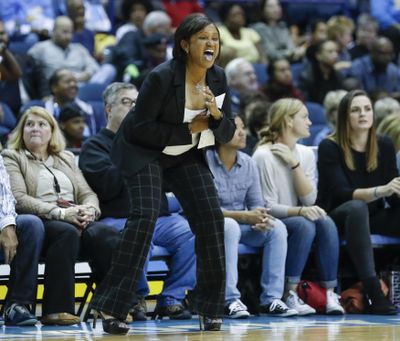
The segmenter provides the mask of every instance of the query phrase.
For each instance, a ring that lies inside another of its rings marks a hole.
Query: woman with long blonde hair
[[[338,297],[334,292],[337,282],[337,275],[339,244],[336,226],[324,210],[315,204],[317,194],[316,187],[316,168],[315,157],[312,149],[297,143],[301,138],[308,137],[311,123],[308,117],[308,111],[302,102],[296,99],[284,98],[276,102],[271,106],[268,125],[260,131],[260,142],[253,156],[258,166],[261,178],[263,196],[271,215],[281,219],[288,229],[288,249],[286,263],[286,282],[284,298],[289,307],[297,310],[300,315],[312,314],[316,311],[306,304],[298,297],[296,290],[312,246],[315,240],[316,248],[316,256],[320,277],[320,285],[327,289],[327,297],[326,314],[343,314],[345,310],[339,305]]]
[[[355,266],[357,274],[363,284],[367,305],[366,312],[372,314],[396,314],[396,309],[383,294],[376,272],[370,237],[370,231],[376,233],[392,236],[400,236],[399,224],[400,220],[400,178],[397,171],[395,150],[392,142],[386,137],[378,137],[375,132],[373,107],[370,99],[363,90],[353,90],[342,99],[339,105],[336,131],[333,135],[321,142],[318,153],[319,189],[318,203],[327,210],[343,234],[347,244],[347,249],[351,259]]]

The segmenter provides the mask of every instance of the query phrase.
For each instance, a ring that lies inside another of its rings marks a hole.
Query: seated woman
[[[240,300],[240,293],[237,288],[238,278],[238,252],[239,242],[250,246],[263,248],[261,283],[262,292],[260,298],[260,306],[261,312],[275,316],[285,317],[297,315],[297,310],[289,309],[281,299],[283,294],[284,282],[284,274],[287,244],[287,232],[283,223],[268,214],[264,204],[260,188],[260,182],[257,168],[253,160],[246,154],[238,150],[246,146],[246,134],[242,120],[239,116],[235,117],[236,129],[233,139],[229,142],[207,152],[208,163],[214,177],[220,203],[224,216],[224,236],[226,267],[225,314],[228,318],[247,318],[249,314],[246,307]]]
[[[376,274],[373,254],[370,237],[370,232],[393,236],[400,236],[399,224],[400,220],[400,180],[396,166],[396,156],[393,144],[388,137],[378,137],[375,132],[374,121],[374,115],[371,100],[363,90],[353,90],[346,95],[339,104],[336,128],[336,133],[321,142],[318,152],[319,190],[318,201],[328,212],[343,234],[350,257],[355,266],[357,274],[362,281],[368,305],[366,311],[371,314],[396,314],[396,309],[384,295]]]
[[[18,213],[33,214],[39,216],[44,223],[45,235],[42,253],[45,258],[45,275],[42,311],[43,315],[41,323],[51,325],[66,325],[80,323],[80,318],[74,315],[74,266],[80,251],[84,257],[90,260],[95,280],[101,280],[106,272],[111,261],[112,246],[118,241],[118,232],[106,225],[93,221],[100,215],[98,199],[88,185],[76,164],[72,153],[64,151],[65,142],[53,116],[43,108],[34,106],[24,113],[15,129],[8,146],[10,149],[3,151],[4,162],[10,177],[11,188],[17,202],[16,209]]]
[[[262,90],[265,94],[270,102],[273,102],[279,99],[288,97],[292,98],[296,98],[302,101],[304,100],[304,97],[300,90],[294,85],[293,80],[293,76],[290,64],[288,60],[284,58],[279,58],[270,61],[267,68],[268,80]]]
[[[289,308],[297,310],[300,315],[313,314],[315,310],[306,304],[298,297],[296,290],[312,246],[315,239],[317,265],[319,269],[320,285],[327,289],[327,297],[326,314],[343,314],[344,310],[339,303],[338,297],[333,291],[337,283],[337,276],[339,245],[337,230],[335,224],[322,208],[315,206],[315,202],[317,194],[316,187],[315,157],[311,148],[297,144],[298,140],[310,136],[309,128],[311,124],[306,107],[297,99],[279,99],[271,107],[267,126],[260,131],[260,142],[253,156],[260,172],[263,197],[270,210],[270,214],[281,219],[286,226],[288,233],[288,248],[286,262],[286,285],[284,297]]]

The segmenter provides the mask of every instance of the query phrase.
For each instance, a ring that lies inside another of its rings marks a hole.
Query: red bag
[[[307,304],[313,308],[319,313],[325,313],[326,309],[327,301],[327,296],[326,289],[320,286],[314,282],[303,280],[299,282],[297,289],[298,296]]]

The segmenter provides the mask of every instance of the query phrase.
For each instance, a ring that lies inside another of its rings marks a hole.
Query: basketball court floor
[[[221,332],[200,332],[195,317],[188,321],[172,321],[167,319],[159,321],[135,322],[130,324],[131,330],[127,336],[111,336],[103,333],[100,320],[94,330],[90,323],[81,323],[80,325],[64,327],[51,327],[38,325],[34,327],[0,327],[0,340],[83,340],[87,341],[103,339],[110,340],[183,341],[204,341],[208,340],[223,341],[255,340],[282,341],[311,341],[354,340],[395,341],[400,340],[400,315],[387,317],[383,316],[349,315],[342,317],[329,317],[320,315],[311,317],[295,318],[277,318],[262,316],[254,316],[247,320],[225,320]]]

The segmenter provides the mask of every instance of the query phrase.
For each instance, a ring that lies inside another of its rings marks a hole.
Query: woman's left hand
[[[285,164],[291,167],[294,167],[298,162],[292,152],[287,145],[280,143],[276,143],[270,146],[270,148],[271,152],[276,156],[282,160]]]
[[[222,115],[221,111],[218,109],[214,94],[212,92],[208,86],[204,89],[205,103],[206,108],[209,110],[209,111],[211,115],[214,119],[219,120],[221,119]]]
[[[84,205],[80,205],[79,208],[79,215],[78,220],[80,221],[82,229],[84,229],[91,223],[95,220],[96,216],[96,212],[94,208],[90,206]]]

